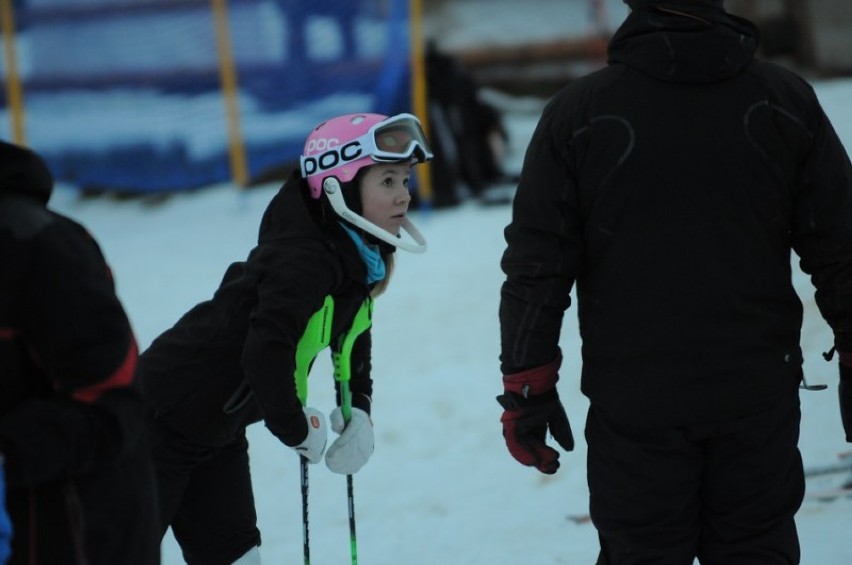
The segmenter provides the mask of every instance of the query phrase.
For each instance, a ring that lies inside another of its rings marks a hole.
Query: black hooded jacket
[[[141,356],[139,370],[144,389],[157,418],[190,439],[213,446],[227,443],[247,425],[262,420],[272,433],[288,446],[298,445],[308,433],[294,379],[296,347],[312,314],[320,308],[326,295],[335,298],[332,340],[350,328],[355,314],[369,293],[365,266],[357,249],[324,200],[310,200],[304,180],[294,174],[271,201],[261,222],[258,244],[244,261],[231,264],[213,298],[192,308],[170,329],[159,336]],[[369,412],[372,391],[371,368],[371,336],[368,330],[357,339],[352,353],[351,391],[353,405]]]
[[[593,404],[615,418],[647,425],[675,425],[715,421],[757,412],[793,389],[801,377],[800,334],[803,308],[792,285],[791,248],[801,257],[801,268],[812,276],[820,311],[833,329],[839,350],[852,348],[852,169],[847,155],[808,83],[786,69],[754,59],[759,34],[750,22],[727,14],[714,0],[670,1],[632,0],[633,10],[611,40],[608,67],[568,84],[547,106],[527,151],[502,264],[507,277],[501,293],[502,367],[504,374],[547,363],[556,358],[563,316],[576,280],[583,363],[582,388]]]
[[[0,141],[0,453],[5,457],[6,498],[14,529],[13,563],[95,565],[159,563],[159,541],[155,532],[157,513],[154,501],[154,477],[146,440],[142,398],[135,381],[137,351],[130,324],[115,293],[112,276],[97,243],[83,226],[46,208],[53,186],[52,175],[36,152]]]

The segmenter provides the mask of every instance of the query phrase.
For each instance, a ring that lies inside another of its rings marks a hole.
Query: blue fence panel
[[[219,72],[215,29],[210,0],[30,0],[16,3],[18,59],[24,90],[27,143],[44,155],[57,179],[84,188],[98,188],[129,192],[155,192],[181,190],[229,181],[227,122]],[[250,177],[258,178],[297,161],[305,137],[314,125],[331,116],[349,112],[372,111],[388,114],[410,110],[410,31],[408,0],[229,0],[229,28],[239,88],[238,106]],[[0,126],[10,131],[8,109],[4,98]]]

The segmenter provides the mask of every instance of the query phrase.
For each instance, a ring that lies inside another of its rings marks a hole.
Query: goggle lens
[[[419,149],[421,154],[417,156],[419,161],[427,160],[432,158],[432,154],[419,122],[413,117],[401,117],[396,119],[392,118],[378,125],[373,133],[373,140],[375,145],[374,158],[380,160],[386,159],[391,160],[408,159],[415,155]]]

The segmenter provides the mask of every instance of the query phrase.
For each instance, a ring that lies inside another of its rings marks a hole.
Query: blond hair
[[[374,299],[385,292],[388,286],[394,267],[394,254],[391,253],[383,256],[383,260],[385,264],[385,276],[382,280],[378,281],[371,291],[371,295]]]

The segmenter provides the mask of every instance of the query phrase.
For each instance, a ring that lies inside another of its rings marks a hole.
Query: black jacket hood
[[[610,41],[608,53],[610,63],[621,63],[660,80],[681,83],[710,83],[735,75],[753,60],[759,41],[759,31],[750,21],[726,13],[720,0],[630,0],[632,11]]]
[[[53,187],[53,177],[43,159],[35,152],[26,148],[6,142],[0,140],[0,192],[21,194],[34,198],[45,205],[49,202]]]
[[[322,208],[320,201],[310,199],[306,182],[294,171],[270,203],[263,216],[259,227],[258,242],[263,243],[281,239],[302,238],[306,237],[316,239],[323,239],[322,226],[329,224],[326,212]]]
[[[340,218],[332,209],[326,198],[314,199],[310,197],[306,181],[295,171],[276,194],[265,211],[260,224],[258,238],[258,245],[267,244],[296,239],[311,239],[320,241],[340,251],[347,271],[359,281],[365,278],[363,261],[350,237],[343,229]]]

